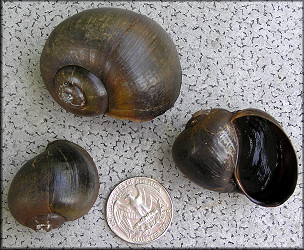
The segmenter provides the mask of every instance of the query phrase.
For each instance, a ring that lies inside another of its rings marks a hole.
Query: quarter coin
[[[140,244],[148,243],[157,239],[165,233],[171,223],[173,212],[171,199],[168,193],[163,186],[153,179],[145,177],[134,177],[124,181],[114,188],[107,201],[106,216],[108,224],[112,231],[124,240],[131,243]]]

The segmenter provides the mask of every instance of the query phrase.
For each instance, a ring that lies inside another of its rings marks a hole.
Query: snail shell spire
[[[46,86],[55,101],[68,111],[77,115],[92,116],[106,113],[111,116],[136,121],[143,121],[150,120],[163,113],[173,106],[179,95],[181,84],[181,68],[177,51],[173,41],[163,28],[150,18],[132,11],[115,8],[98,8],[84,11],[70,17],[55,27],[49,36],[42,52],[40,61],[41,75]]]

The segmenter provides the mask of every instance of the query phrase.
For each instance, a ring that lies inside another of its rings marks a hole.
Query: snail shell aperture
[[[224,192],[232,192],[237,191],[243,193],[253,202],[262,206],[277,206],[285,202],[292,194],[296,186],[298,173],[297,164],[297,158],[291,142],[277,121],[267,113],[256,109],[247,109],[234,112],[230,112],[224,109],[212,109],[212,110],[196,112],[188,122],[185,129],[177,137],[173,145],[172,152],[174,161],[183,174],[191,180],[202,187],[213,191]]]
[[[173,106],[179,95],[181,84],[181,68],[175,44],[163,28],[150,18],[132,11],[115,8],[98,8],[83,11],[68,18],[54,28],[48,38],[42,52],[40,62],[41,75],[46,86],[55,101],[68,111],[80,116],[93,116],[106,113],[111,116],[136,121],[145,121],[150,120],[163,113]]]
[[[25,163],[15,176],[11,184],[8,195],[8,203],[9,209],[14,218],[21,224],[37,231],[42,230],[49,231],[54,228],[61,226],[64,222],[78,219],[87,213],[95,203],[99,190],[99,182],[98,173],[95,164],[89,154],[81,147],[71,142],[63,140],[58,140],[49,143],[45,151]]]

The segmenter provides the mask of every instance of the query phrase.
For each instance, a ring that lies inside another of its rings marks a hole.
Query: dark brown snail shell
[[[95,164],[89,154],[81,147],[71,142],[63,140],[57,140],[49,143],[45,151],[25,163],[17,173],[14,178],[11,184],[8,195],[8,203],[9,209],[14,218],[21,224],[37,231],[42,230],[49,231],[54,228],[61,226],[65,221],[76,220],[84,215],[89,211],[96,201],[99,189],[99,182],[98,173]]]
[[[46,86],[55,101],[68,111],[81,116],[93,116],[106,113],[111,116],[134,121],[145,121],[150,120],[163,113],[173,106],[179,95],[181,84],[181,68],[175,44],[163,28],[150,18],[132,11],[115,8],[98,8],[84,11],[69,17],[57,26],[49,36],[42,52],[40,62],[41,75]]]
[[[178,135],[173,145],[172,152],[174,161],[183,174],[191,180],[202,187],[213,191],[224,192],[240,192],[244,194],[253,202],[262,206],[277,206],[285,202],[292,194],[296,186],[298,173],[297,164],[297,158],[291,142],[277,121],[267,113],[263,111],[255,109],[249,109],[233,112],[222,109],[211,109],[213,110],[200,111],[194,114],[187,124],[185,130]]]

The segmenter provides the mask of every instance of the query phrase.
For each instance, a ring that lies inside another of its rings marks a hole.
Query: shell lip
[[[245,188],[240,180],[238,169],[236,166],[235,171],[235,177],[238,188],[240,189],[242,194],[243,194],[251,201],[256,204],[260,206],[267,207],[276,207],[283,204],[284,203],[289,199],[292,194],[292,193],[286,196],[284,197],[286,198],[279,200],[281,201],[272,202],[262,201],[254,198],[254,197],[247,193],[246,189]],[[295,188],[295,185],[294,186]]]
[[[261,118],[268,121],[272,126],[276,132],[278,137],[280,137],[280,148],[284,148],[287,152],[282,152],[282,158],[284,158],[283,162],[278,163],[280,169],[276,169],[275,172],[281,172],[279,178],[280,176],[280,184],[274,184],[277,188],[283,184],[288,189],[283,196],[276,195],[278,199],[273,201],[271,198],[265,200],[261,200],[254,197],[255,195],[250,194],[247,190],[241,179],[241,175],[240,171],[241,165],[240,152],[242,149],[241,145],[237,154],[236,162],[234,170],[234,175],[237,185],[240,190],[249,200],[258,205],[265,207],[275,207],[280,205],[287,201],[294,191],[296,186],[298,173],[298,167],[296,154],[294,149],[290,140],[280,125],[275,119],[265,112],[260,110],[252,109],[246,109],[244,110],[237,111],[232,115],[231,121],[236,125],[236,129],[239,141],[240,141],[241,135],[240,131],[236,123],[236,119],[248,116],[257,117]],[[283,183],[287,180],[288,184]],[[278,191],[273,188],[272,192],[273,191]],[[278,173],[276,173],[276,177],[278,177]],[[272,181],[269,186],[273,184]],[[284,182],[284,176],[286,179]]]

